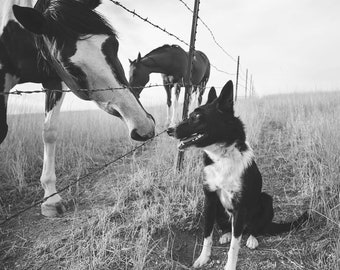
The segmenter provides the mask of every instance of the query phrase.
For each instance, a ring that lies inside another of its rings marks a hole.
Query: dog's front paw
[[[231,233],[229,232],[224,234],[220,237],[219,242],[221,244],[225,244],[231,241]]]
[[[227,263],[224,268],[224,270],[236,270],[236,261],[233,261],[228,259]]]
[[[193,265],[194,268],[197,268],[202,266],[206,264],[209,260],[210,256],[205,255],[201,254],[196,260]]]
[[[251,249],[256,249],[254,248],[258,247],[259,244],[257,240],[254,236],[250,235],[248,239],[247,238],[246,246]]]
[[[237,267],[231,266],[227,264],[224,268],[224,270],[236,270],[236,268]]]

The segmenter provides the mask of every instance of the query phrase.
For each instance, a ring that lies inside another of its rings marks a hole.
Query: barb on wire
[[[120,2],[112,0],[109,0],[109,1],[122,8],[133,15],[144,21],[148,23],[154,27],[162,31],[172,37],[173,37],[182,43],[189,47],[190,47],[190,45],[182,39],[166,30],[166,29],[161,27],[154,23],[148,20],[148,18],[145,18],[135,12],[135,10],[131,10],[120,3]]]
[[[209,32],[213,39],[216,45],[230,58],[235,62],[237,62],[237,60],[222,47],[216,39],[214,34],[212,30],[210,28],[199,16],[198,18],[199,20],[205,27]],[[193,12],[193,11],[183,0],[179,0],[189,11]]]
[[[41,200],[40,200],[25,208],[12,215],[5,218],[0,224],[0,226],[17,217],[31,209],[36,206],[44,202],[48,199],[64,191],[81,181],[97,172],[98,172],[106,168],[110,165],[122,159],[131,154],[140,148],[154,140],[155,138],[160,136],[161,135],[167,131],[163,130],[152,138],[140,144],[131,150],[120,156],[111,161],[108,162],[104,164],[98,168],[93,170],[86,174],[78,178],[58,191]]]

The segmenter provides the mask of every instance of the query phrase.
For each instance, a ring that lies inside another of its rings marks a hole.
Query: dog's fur
[[[224,269],[229,270],[236,269],[236,265],[242,234],[247,231],[250,235],[246,243],[247,247],[254,249],[259,245],[255,237],[259,235],[273,235],[300,227],[308,217],[307,212],[293,222],[279,224],[271,222],[274,216],[272,197],[261,191],[262,185],[262,178],[254,159],[253,151],[247,143],[243,124],[240,119],[234,116],[233,101],[233,85],[230,80],[223,88],[219,97],[217,98],[215,88],[210,89],[207,104],[196,108],[187,119],[178,124],[175,128],[169,128],[168,133],[180,140],[179,149],[184,149],[190,146],[195,146],[204,149],[204,168],[205,180],[204,184],[205,204],[204,214],[205,218],[204,237],[203,247],[200,255],[194,264],[195,269],[207,263],[211,253],[213,226],[216,221],[223,233],[219,243],[225,243],[231,240],[227,263]]]

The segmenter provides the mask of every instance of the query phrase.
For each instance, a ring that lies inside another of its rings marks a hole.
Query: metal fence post
[[[192,63],[195,49],[195,45],[197,26],[198,16],[199,6],[200,0],[195,0],[194,10],[193,15],[191,33],[190,44],[188,62],[187,71],[184,82],[185,84],[185,93],[182,118],[186,119],[188,115],[189,104],[191,93],[191,87],[192,89],[191,83]],[[176,167],[179,171],[183,168],[184,152],[179,150],[177,158]]]
[[[236,80],[235,95],[235,102],[237,101],[238,91],[238,86],[239,74],[239,70],[240,56],[238,56],[237,61],[237,67]]]

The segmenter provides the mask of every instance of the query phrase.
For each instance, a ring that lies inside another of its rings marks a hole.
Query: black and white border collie
[[[262,185],[262,178],[254,159],[253,151],[246,141],[244,126],[240,119],[234,116],[233,99],[233,83],[228,81],[217,98],[215,89],[211,88],[206,104],[195,109],[190,115],[188,119],[184,120],[175,127],[167,129],[169,134],[180,140],[179,149],[182,150],[190,146],[195,146],[204,149],[204,168],[205,180],[204,184],[205,204],[204,215],[205,219],[203,248],[200,255],[193,264],[195,268],[200,267],[207,263],[211,254],[213,228],[215,221],[224,233],[220,239],[221,244],[231,241],[225,270],[235,270],[242,234],[246,232],[250,235],[245,245],[250,249],[254,249],[258,246],[257,235],[273,235],[300,227],[308,218],[308,213],[305,213],[295,221],[281,224],[273,223],[273,201],[271,196],[261,191]]]

